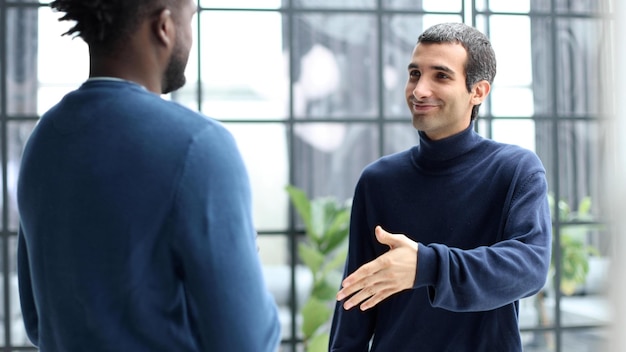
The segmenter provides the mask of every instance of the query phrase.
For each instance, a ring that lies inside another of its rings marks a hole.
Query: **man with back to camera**
[[[42,351],[190,352],[207,351],[277,351],[280,331],[276,306],[265,285],[255,241],[248,176],[233,137],[220,123],[158,96],[180,88],[185,82],[184,72],[192,43],[192,19],[198,8],[194,0],[59,0],[51,2],[51,8],[66,13],[60,20],[76,21],[67,34],[80,36],[88,44],[90,57],[89,79],[41,117],[25,148],[18,184],[18,207],[21,218],[18,240],[18,269],[21,304],[28,337]]]
[[[349,251],[343,280],[332,322],[330,351],[418,351],[422,352],[499,351],[513,352],[522,350],[518,324],[519,300],[536,293],[544,286],[550,261],[551,245],[551,224],[544,167],[532,151],[482,138],[474,130],[474,122],[480,105],[488,95],[496,70],[495,54],[488,39],[476,29],[460,23],[445,23],[428,28],[419,38],[408,67],[408,78],[405,95],[412,114],[413,125],[419,132],[420,144],[406,151],[383,157],[365,168],[355,190],[350,228]]]

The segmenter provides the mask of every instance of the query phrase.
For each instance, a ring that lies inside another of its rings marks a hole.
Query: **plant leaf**
[[[306,347],[307,352],[327,352],[329,344],[329,335],[328,331],[323,333],[317,334],[307,341],[307,349]]]
[[[334,284],[329,283],[326,277],[323,277],[315,283],[312,292],[312,296],[316,297],[322,300],[329,301],[334,301],[339,286]]]
[[[344,243],[349,234],[349,230],[350,210],[344,208],[339,210],[334,214],[332,222],[327,230],[327,234],[325,237],[323,252],[328,253],[334,250],[335,248]]]
[[[345,264],[346,259],[347,255],[347,249],[342,249],[344,250],[338,250],[335,254],[331,261],[327,262],[325,266],[324,267],[324,274],[326,274],[339,268],[342,268]]]
[[[308,233],[312,230],[311,218],[311,203],[307,197],[304,191],[296,187],[288,184],[285,188],[295,209],[303,221],[303,222]]]
[[[325,259],[322,253],[321,253],[309,244],[307,243],[300,243],[298,246],[298,253],[300,258],[309,268],[313,272],[314,277],[323,265]]]
[[[302,332],[305,338],[306,339],[312,336],[320,326],[326,323],[331,316],[332,312],[326,303],[314,297],[310,297],[301,310],[302,316],[303,317]]]

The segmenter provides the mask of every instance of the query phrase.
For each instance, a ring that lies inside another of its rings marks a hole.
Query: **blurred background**
[[[188,84],[166,97],[223,122],[237,140],[250,174],[254,198],[254,211],[260,251],[268,284],[280,308],[283,329],[281,351],[304,351],[301,308],[310,294],[315,275],[299,256],[298,246],[308,240],[300,215],[294,211],[284,186],[293,185],[304,191],[311,200],[332,197],[340,204],[348,203],[362,168],[382,155],[397,152],[419,143],[404,98],[407,65],[420,32],[439,22],[462,22],[475,26],[490,37],[498,58],[498,71],[489,100],[482,104],[476,130],[485,137],[522,146],[537,153],[547,170],[553,221],[554,251],[550,275],[543,291],[520,302],[520,322],[525,351],[588,352],[626,350],[621,334],[610,335],[612,326],[617,332],[626,311],[620,299],[626,292],[619,268],[626,246],[619,236],[622,217],[625,143],[619,140],[626,130],[616,111],[626,112],[624,91],[619,96],[614,88],[624,88],[624,44],[619,35],[626,30],[615,18],[625,10],[610,0],[279,0],[198,0],[199,11],[194,21],[195,40],[186,73]],[[0,0],[0,144],[1,154],[0,351],[35,351],[24,334],[18,300],[15,259],[18,218],[15,201],[16,181],[22,149],[38,118],[65,94],[79,86],[88,76],[88,53],[84,41],[61,36],[72,24],[57,21],[60,15],[49,10],[48,1]]]

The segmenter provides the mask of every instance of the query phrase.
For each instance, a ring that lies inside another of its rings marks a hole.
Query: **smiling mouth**
[[[438,107],[438,105],[432,104],[419,104],[413,103],[412,106],[414,111],[425,111],[433,109],[437,107]]]

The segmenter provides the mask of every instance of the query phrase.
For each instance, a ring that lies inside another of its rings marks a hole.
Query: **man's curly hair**
[[[56,11],[65,13],[58,21],[74,21],[75,25],[62,35],[80,36],[92,49],[103,50],[109,50],[122,41],[135,30],[143,18],[174,0],[55,0],[50,3],[50,7]]]

